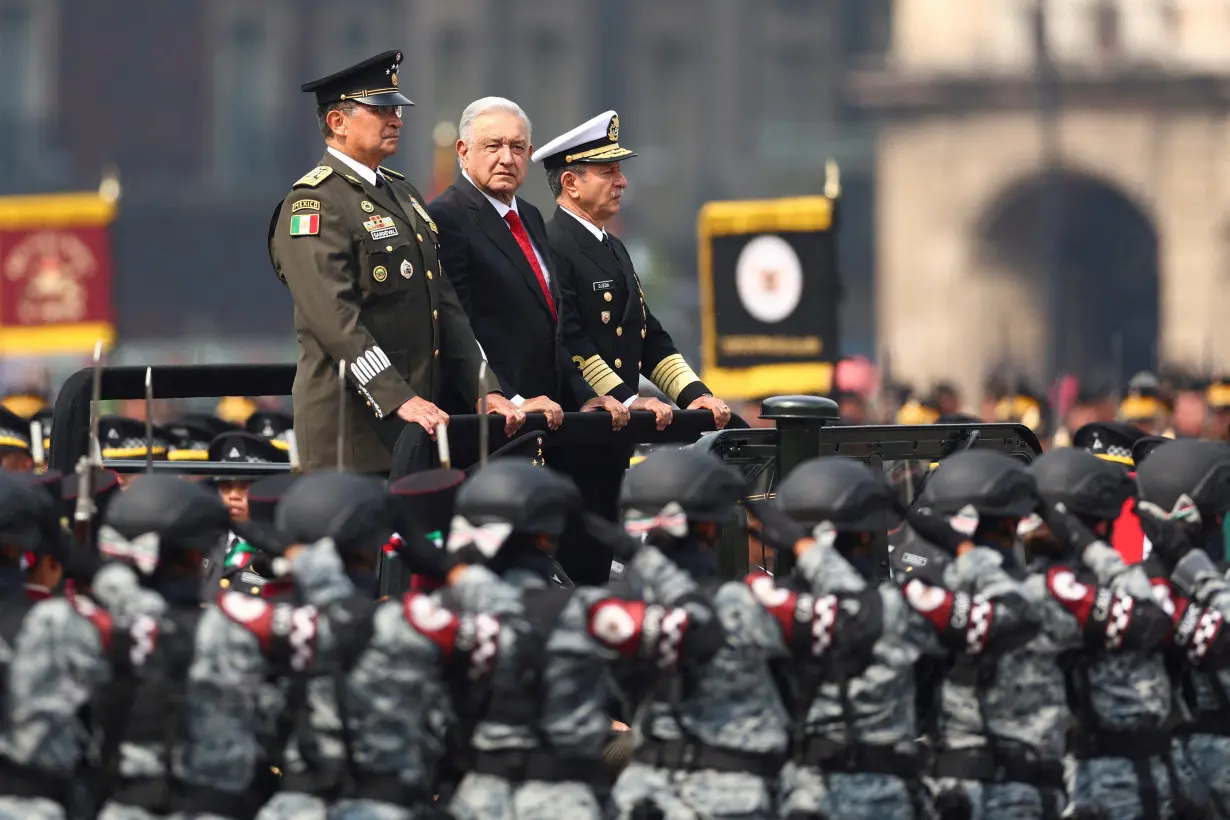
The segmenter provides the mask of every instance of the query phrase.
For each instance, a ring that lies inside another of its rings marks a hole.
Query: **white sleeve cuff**
[[[513,396],[510,400],[516,407],[520,407],[524,403],[525,399],[519,394]]]
[[[623,403],[626,408],[631,408],[631,406],[636,400],[640,398],[639,394],[634,394],[634,395],[625,400]]]

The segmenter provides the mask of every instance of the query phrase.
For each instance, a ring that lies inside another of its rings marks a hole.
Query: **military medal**
[[[368,201],[364,200],[360,204],[361,209],[365,212],[370,213],[374,211],[374,207],[372,203]]]
[[[601,320],[604,325],[610,322],[611,316],[611,311],[601,311]]]
[[[398,235],[397,229],[393,222],[390,218],[379,215],[373,215],[371,219],[367,220],[363,223],[364,228],[371,234],[371,238],[375,240],[383,239]]]
[[[438,234],[438,230],[436,225],[429,214],[417,200],[418,199],[412,197],[411,202],[414,209],[423,220],[426,221],[432,231]]]
[[[413,271],[413,267],[409,260],[403,260],[400,267],[400,274],[407,279],[411,278]]]
[[[382,282],[386,281],[388,275],[387,268],[383,266],[376,266],[373,271],[373,278],[378,282]]]

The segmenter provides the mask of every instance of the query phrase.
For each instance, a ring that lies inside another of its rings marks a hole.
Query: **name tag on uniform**
[[[593,291],[602,291],[611,289],[614,280],[606,280],[599,282],[593,282]]]

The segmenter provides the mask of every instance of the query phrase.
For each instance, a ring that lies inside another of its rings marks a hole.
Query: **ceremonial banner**
[[[115,201],[94,193],[0,197],[0,355],[27,356],[86,353],[100,340],[109,347],[114,340],[114,317],[112,301],[112,263],[109,230],[116,211]]]
[[[699,218],[699,273],[702,334],[702,379],[715,395],[736,399],[756,399],[775,394],[817,394],[830,392],[837,349],[840,284],[836,261],[837,197],[816,196],[773,200],[711,202],[702,207]]]

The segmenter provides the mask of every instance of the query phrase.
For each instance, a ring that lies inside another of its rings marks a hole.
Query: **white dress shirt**
[[[352,158],[337,150],[333,146],[328,146],[327,151],[357,173],[364,181],[373,186],[377,185],[377,178],[379,178],[382,184],[388,181],[383,175]]]
[[[461,175],[480,192],[495,209],[500,218],[512,232],[506,220],[507,213],[511,211],[517,213],[520,218],[515,195],[510,206],[491,196],[474,183],[464,170]],[[530,236],[530,243],[543,274],[548,287],[550,287],[550,272],[545,259],[540,250]],[[528,227],[526,227],[527,238],[529,236]]]

